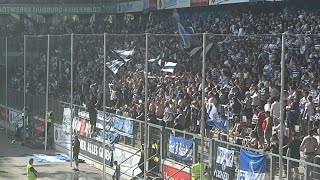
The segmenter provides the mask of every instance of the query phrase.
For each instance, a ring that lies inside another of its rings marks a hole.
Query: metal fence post
[[[284,100],[284,96],[285,74],[285,43],[286,39],[285,34],[284,32],[282,35],[282,44],[281,63],[281,82],[280,101],[280,134],[279,147],[283,147],[284,125]],[[279,151],[280,158],[279,159],[279,180],[282,180],[283,170],[283,148],[280,148]]]
[[[206,33],[203,33],[203,46],[202,63],[202,97],[201,104],[202,102],[201,115],[201,146],[200,163],[200,180],[203,180],[204,178],[204,150],[205,142],[204,144],[205,128],[205,104],[204,100],[205,96],[205,70],[206,52]]]
[[[105,180],[106,167],[105,160],[105,147],[106,147],[105,143],[105,139],[106,123],[106,33],[104,33],[104,51],[103,50],[104,54],[103,69],[104,73],[103,71],[103,170],[102,172],[103,180]]]
[[[273,164],[275,163],[273,163],[275,159],[273,158],[273,154],[271,154],[270,157],[270,170],[269,177],[270,175],[270,180],[273,180],[273,173],[274,169]]]
[[[24,61],[24,85],[23,102],[23,133],[24,131],[23,136],[23,144],[25,144],[26,136],[26,114],[27,116],[26,109],[26,37],[28,36],[24,35],[24,51],[23,55]]]
[[[71,60],[71,69],[70,67],[71,71],[70,70],[71,74],[71,87],[70,91],[71,95],[71,101],[70,105],[71,109],[70,112],[71,110],[71,114],[70,131],[70,154],[71,158],[72,158],[73,152],[72,152],[73,130],[72,126],[74,125],[72,124],[73,118],[73,53],[74,55],[73,49],[74,51],[73,46],[74,41],[73,43],[73,41],[74,35],[72,32],[71,37],[71,45],[70,49],[71,55],[70,62]],[[70,161],[70,165],[72,168],[72,159]]]
[[[49,86],[49,69],[50,53],[50,36],[48,33],[47,40],[47,57],[46,78],[47,79],[46,84],[46,96],[45,101],[46,105],[45,110],[46,114],[45,115],[45,152],[47,151],[48,135],[47,126],[48,128],[48,102]]]
[[[5,98],[6,114],[6,122],[8,125],[6,127],[6,134],[8,134],[8,127],[10,132],[10,124],[9,120],[8,107],[8,38],[6,35],[5,42],[5,66],[6,72],[5,72],[6,74],[5,79],[6,77],[5,93]]]
[[[304,165],[305,166],[304,169],[304,178],[302,179],[307,180],[309,175],[308,172],[308,166],[305,162]]]
[[[147,156],[148,146],[147,148],[148,137],[146,135],[148,129],[147,128],[147,121],[148,103],[148,33],[145,34],[146,38],[146,44],[145,61],[145,93],[145,112],[144,119],[145,117],[144,126],[144,160],[144,170],[143,175],[144,173],[144,179],[148,178],[147,177],[147,172],[146,174],[147,166]]]

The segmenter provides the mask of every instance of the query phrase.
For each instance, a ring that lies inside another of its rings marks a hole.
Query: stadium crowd
[[[252,127],[251,137],[247,145],[253,148],[263,148],[276,151],[278,136],[273,131],[279,128],[280,112],[280,77],[281,33],[286,32],[286,46],[285,107],[285,123],[288,130],[286,136],[290,139],[297,136],[296,131],[302,132],[306,136],[319,133],[319,119],[320,113],[318,105],[320,94],[319,70],[320,64],[320,35],[320,25],[316,22],[320,21],[320,11],[316,9],[305,9],[293,7],[281,7],[273,5],[247,4],[248,5],[226,6],[224,10],[198,9],[191,11],[179,11],[182,23],[186,27],[192,27],[196,33],[191,36],[191,48],[181,48],[181,39],[175,27],[175,23],[171,12],[160,12],[145,14],[135,14],[133,18],[123,18],[105,19],[99,16],[89,23],[71,22],[60,23],[56,25],[48,24],[36,28],[26,27],[26,34],[68,34],[73,33],[86,35],[75,35],[74,42],[74,99],[77,104],[86,104],[89,110],[100,109],[103,101],[103,35],[89,35],[105,33],[118,35],[107,35],[108,49],[134,49],[134,53],[116,75],[108,70],[107,77],[107,106],[116,108],[129,113],[132,118],[144,120],[144,76],[143,71],[145,55],[145,32],[150,33],[148,48],[149,59],[155,58],[162,53],[162,66],[165,61],[178,62],[177,67],[172,75],[160,71],[161,67],[156,63],[149,63],[150,78],[149,83],[149,98],[148,121],[199,134],[201,115],[201,92],[206,91],[206,104],[214,104],[219,111],[221,116],[228,119],[230,123],[230,135],[237,138],[247,136],[246,127]],[[56,36],[55,45],[50,52],[50,96],[56,99],[65,100],[70,98],[70,36]],[[27,64],[27,92],[33,94],[40,94],[45,92],[45,77],[46,57],[44,52],[36,64]],[[202,35],[195,34],[207,32],[207,44],[212,43],[212,47],[208,49],[205,81],[207,85],[205,88],[201,87],[201,50],[195,53],[191,53],[193,49],[202,45]],[[23,91],[23,67],[18,67],[11,79],[11,87]],[[116,58],[115,54],[108,51],[108,61]],[[287,144],[292,151],[296,143]],[[208,135],[212,127],[207,125]],[[313,153],[317,155],[317,148],[313,148]]]

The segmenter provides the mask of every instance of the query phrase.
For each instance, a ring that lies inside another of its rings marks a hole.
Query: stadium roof
[[[0,0],[0,4],[93,4],[98,3],[96,4],[103,3],[117,3],[122,2],[137,1],[135,0]]]

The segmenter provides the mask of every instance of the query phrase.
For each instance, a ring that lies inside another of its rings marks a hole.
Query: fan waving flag
[[[223,120],[218,113],[216,108],[214,104],[213,103],[209,103],[207,106],[207,113],[208,113],[206,117],[206,123],[208,126],[215,127],[225,132],[227,132],[227,128],[226,121]]]
[[[125,64],[124,63],[118,60],[114,60],[110,62],[107,62],[106,64],[111,71],[115,74],[116,74],[121,66]]]
[[[266,171],[266,168],[267,156],[265,155],[258,154],[241,149],[240,152],[240,168],[239,168],[237,180],[264,180]]]
[[[162,58],[164,57],[164,53],[160,53],[160,55],[158,55],[155,59],[151,59],[147,61],[154,63],[152,62],[156,62],[159,66],[161,66]]]
[[[177,64],[177,63],[170,62],[166,62],[162,69],[161,70],[165,72],[168,72],[173,73],[175,68]]]
[[[114,53],[116,53],[116,55],[122,59],[127,62],[127,60],[128,62],[133,55],[134,53],[134,48],[131,50],[114,50]]]
[[[190,35],[188,34],[193,33],[194,33],[194,29],[191,27],[185,28],[182,24],[180,20],[180,17],[176,9],[174,9],[173,14],[174,19],[175,19],[177,30],[181,38],[181,45],[182,49],[185,49],[190,48],[191,43],[190,42]]]

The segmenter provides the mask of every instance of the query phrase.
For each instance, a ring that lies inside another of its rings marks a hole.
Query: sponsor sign
[[[108,4],[99,4],[95,5],[91,4],[1,4],[0,9],[0,13],[3,14],[85,14],[106,13],[115,13],[116,11],[116,4],[112,3]]]
[[[157,10],[158,8],[158,10],[165,9],[170,9],[181,8],[190,7],[190,0],[158,0]]]
[[[130,2],[118,3],[117,8],[117,13],[121,13],[134,12],[138,12],[142,11],[144,6],[144,2],[141,0],[139,1],[134,1]]]
[[[63,130],[62,125],[61,125],[54,123],[54,141],[55,145],[58,145],[62,147],[68,149],[66,150],[70,150],[71,148],[70,143],[71,145],[71,138],[70,133],[68,129],[64,129]]]
[[[157,10],[157,0],[143,0],[143,10],[146,11],[150,11]]]
[[[105,151],[105,161],[106,165],[112,166],[113,158],[113,152],[105,147],[104,149],[102,143],[95,141],[89,141],[88,138],[80,137],[79,136],[80,146],[80,154],[82,154],[93,159],[102,163],[103,161],[103,151]]]
[[[209,1],[208,3],[209,0],[191,0],[191,7],[204,6],[208,6],[209,5]]]
[[[213,166],[213,175],[216,179],[221,180],[227,180],[232,179],[231,175],[231,171],[233,164],[234,155],[234,151],[230,150],[220,147],[218,147],[217,153],[216,164],[214,168]]]
[[[163,165],[163,175],[164,179],[168,179],[166,178],[172,177],[169,179],[174,180],[191,180],[191,176],[190,173],[188,173],[183,171],[177,172],[180,170],[166,165]]]
[[[114,156],[114,160],[120,163],[121,163],[120,168],[121,172],[126,172],[125,174],[137,176],[142,171],[138,168],[138,164],[140,160],[140,156],[138,155],[134,155],[135,152],[133,151],[129,152],[122,149],[116,148],[115,149],[113,153]]]
[[[230,4],[237,3],[252,2],[249,0],[209,0],[209,5],[215,5]]]
[[[36,131],[37,134],[44,133],[45,131],[45,124],[44,119],[40,118],[36,116],[34,118],[34,123]]]

